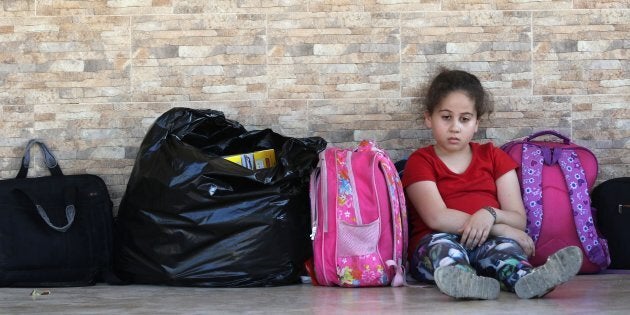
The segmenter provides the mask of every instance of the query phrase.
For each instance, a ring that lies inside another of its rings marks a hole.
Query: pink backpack
[[[407,235],[407,224],[405,200],[400,179],[394,165],[384,150],[379,149],[373,142],[363,140],[355,151],[337,148],[329,148],[320,153],[319,165],[311,175],[310,200],[311,198],[314,282],[320,285],[350,287],[387,286],[402,286],[404,281],[403,265],[406,257]]]
[[[529,258],[534,267],[544,264],[548,256],[561,248],[572,245],[581,247],[585,258],[579,273],[594,273],[606,268],[611,263],[606,240],[600,236],[593,219],[593,210],[590,203],[589,190],[597,179],[598,163],[594,154],[588,149],[573,143],[566,137],[554,131],[541,131],[523,139],[509,142],[500,147],[521,165],[517,170],[527,217],[527,232],[535,242],[535,256]],[[545,135],[550,135],[560,138],[563,142],[549,141],[533,141],[533,139]]]

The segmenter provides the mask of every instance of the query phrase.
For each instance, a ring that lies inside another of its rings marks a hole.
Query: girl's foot
[[[434,273],[434,279],[440,291],[452,297],[458,298],[475,299],[497,299],[500,291],[500,284],[496,279],[478,276],[475,274],[454,266],[443,266],[436,269]]]
[[[528,299],[536,297],[541,297],[553,290],[557,286],[565,282],[578,273],[581,266],[583,258],[581,248],[574,246],[570,246],[562,249],[549,256],[545,264],[533,269],[532,272],[519,279],[515,285],[515,292],[519,298]]]

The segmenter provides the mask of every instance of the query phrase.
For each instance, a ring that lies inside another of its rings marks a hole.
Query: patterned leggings
[[[461,236],[447,233],[434,233],[422,238],[418,247],[411,258],[411,275],[417,280],[425,282],[432,282],[434,269],[441,266],[453,265],[482,276],[496,278],[499,282],[503,290],[514,292],[514,285],[518,279],[531,272],[532,268],[524,252],[517,242],[509,238],[497,237],[489,237],[483,244],[472,250],[465,249],[459,242]]]

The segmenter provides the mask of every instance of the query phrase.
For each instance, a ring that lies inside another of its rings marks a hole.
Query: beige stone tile
[[[440,10],[440,0],[390,0],[386,1],[372,0],[368,0],[364,1],[360,0],[310,0],[308,8],[310,12],[333,12],[337,11],[374,12],[390,12],[430,10]]]
[[[308,8],[308,1],[298,0],[241,0],[237,1],[229,0],[215,0],[211,1],[203,0],[191,0],[187,1],[173,1],[173,3],[175,13],[267,13],[290,12],[305,12]]]
[[[466,10],[550,10],[571,9],[573,1],[571,0],[444,0],[442,3],[442,10],[455,10],[459,11]]]
[[[176,1],[172,0],[154,0],[150,1],[144,0],[123,1],[99,0],[38,0],[37,5],[37,14],[57,16],[64,15],[131,15],[135,16],[142,15],[197,14],[234,13],[262,13],[307,11],[307,2],[300,0],[242,0],[238,1],[228,0],[215,0],[211,1],[201,0]],[[8,1],[23,3],[28,1]],[[20,4],[21,8],[26,4]],[[28,3],[36,2],[32,0]]]
[[[311,0],[308,7],[309,12],[340,12],[344,11],[355,12],[365,12],[365,3],[368,1],[354,0]]]
[[[495,97],[495,112],[488,118],[482,120],[480,126],[480,131],[478,137],[490,140],[496,144],[501,145],[512,140],[530,135],[541,130],[554,130],[566,135],[571,135],[571,98],[562,96],[554,97],[506,97]]]
[[[89,0],[76,1],[75,0],[37,0],[37,14],[43,16],[88,15],[113,15],[136,14],[165,14],[173,12],[170,5],[164,6],[162,1],[140,1],[136,0],[130,1]],[[153,6],[152,2],[156,3]]]
[[[393,13],[305,13],[301,14],[280,14],[268,15],[268,40],[269,98],[288,99],[293,98],[302,99],[372,97],[396,97],[400,96],[398,15]]]
[[[442,0],[442,10],[451,10],[455,11],[468,10],[497,10],[497,1],[491,0]]]
[[[607,96],[597,95],[591,96],[576,96],[572,98],[572,116],[573,132],[576,139],[584,140],[603,141],[610,141],[608,148],[621,148],[628,147],[630,139],[630,99],[630,95],[609,95]]]
[[[630,100],[630,95],[612,95],[608,96],[596,95],[590,96],[576,96],[572,98],[572,115],[571,119],[573,130],[573,134],[574,140],[580,144],[593,148],[604,150],[609,149],[617,150],[617,154],[612,155],[607,157],[604,162],[613,164],[630,163],[630,158],[626,154],[622,155],[618,155],[622,149],[626,149],[630,148]]]
[[[307,101],[303,100],[268,100],[254,103],[249,112],[236,118],[249,130],[257,130],[269,128],[278,133],[284,136],[298,138],[310,136],[309,127],[308,123],[309,119],[307,108]]]
[[[32,136],[32,131],[33,121],[28,120],[26,121],[17,121],[3,120],[0,130],[2,133],[2,137],[6,140],[18,140],[25,141],[24,143],[26,144],[26,140],[30,139]],[[0,155],[3,159],[7,155]],[[10,157],[18,157],[16,156],[7,156]]]
[[[265,26],[265,15],[218,14],[211,17],[180,15],[134,17],[132,24],[132,33],[134,65],[132,78],[133,92],[133,99],[137,101],[202,101],[213,100],[262,99],[266,97],[267,89]]]
[[[532,76],[531,63],[531,44],[530,13],[518,11],[512,12],[490,11],[470,11],[466,12],[430,12],[404,13],[401,17],[401,53],[402,97],[418,97],[423,86],[429,83],[440,67],[456,68],[469,71],[477,75],[489,91],[496,95],[531,95]]]
[[[129,36],[129,18],[111,16],[107,17],[16,18],[0,19],[0,29],[6,30],[0,38],[0,71],[2,79],[0,83],[0,103],[18,104],[67,103],[113,101],[129,101]]]
[[[3,113],[1,118],[3,122],[20,121],[33,121],[34,117],[33,112],[33,105],[3,105],[2,108],[2,113]]]
[[[309,128],[312,134],[323,137],[332,145],[343,147],[349,147],[356,146],[359,141],[366,139],[376,140],[378,144],[389,152],[393,159],[399,159],[406,156],[429,138],[430,134],[423,125],[417,100],[411,99],[390,100],[386,99],[353,99],[351,100],[315,100],[309,101],[308,113],[309,117]]]
[[[598,1],[590,0],[574,0],[574,9],[608,9],[612,8],[621,9],[630,9],[630,0],[596,0]]]
[[[574,10],[576,11],[540,12],[534,12],[533,20],[534,36],[534,86],[533,90],[535,94],[625,94],[630,93],[630,75],[628,71],[630,64],[627,57],[628,50],[627,37],[630,26],[630,12],[626,10]]]
[[[36,12],[35,9],[36,0],[5,0],[0,3],[0,17],[15,17],[34,16]]]
[[[101,0],[87,0],[83,1],[63,0],[39,0],[37,3],[37,7],[38,15],[49,16],[76,15],[90,15],[99,14],[98,12],[104,13],[107,8],[107,1]]]

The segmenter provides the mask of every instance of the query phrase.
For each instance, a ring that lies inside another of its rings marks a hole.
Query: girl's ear
[[[427,111],[425,111],[424,114],[424,118],[425,126],[430,129],[432,128],[431,114]]]
[[[477,133],[480,122],[480,118],[478,116],[475,123],[474,133]]]

